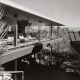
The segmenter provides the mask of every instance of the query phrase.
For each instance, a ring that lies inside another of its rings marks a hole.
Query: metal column
[[[51,41],[52,39],[52,23],[50,27],[51,29]],[[51,53],[52,51],[52,44],[51,46]]]
[[[39,21],[40,25],[38,27],[39,38],[39,42],[41,39],[41,29],[42,23],[43,22]]]
[[[57,28],[57,39],[59,38],[59,25]],[[57,41],[57,51],[59,54],[59,42]]]
[[[14,20],[13,24],[14,30],[14,46],[17,46],[18,38],[17,40],[18,36],[18,30],[17,19],[15,17]]]

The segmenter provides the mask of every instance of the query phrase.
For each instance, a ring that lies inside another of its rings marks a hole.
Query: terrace
[[[72,42],[74,41],[75,43],[75,41],[79,43],[80,39],[80,37],[79,32],[72,32],[67,28],[61,28],[61,26],[65,26],[63,24],[56,22],[51,19],[33,11],[23,7],[23,6],[17,4],[10,1],[9,2],[5,1],[1,1],[0,6],[1,10],[0,25],[0,65],[1,65],[5,68],[6,72],[8,70],[12,71],[11,70],[15,71],[20,70],[18,71],[22,70],[28,75],[33,77],[33,76],[35,69],[37,74],[38,72],[38,70],[36,70],[36,66],[40,71],[44,71],[44,74],[40,76],[45,76],[45,74],[47,75],[45,71],[50,70],[48,69],[54,70],[52,73],[48,73],[49,75],[53,73],[54,73],[59,74],[56,72],[54,72],[57,67],[58,70],[62,69],[61,73],[67,75],[64,73],[69,72],[71,72],[80,74],[80,67],[79,62],[80,58],[79,51],[71,44],[71,40]],[[26,71],[26,69],[28,69],[30,70],[30,74],[29,75]],[[51,76],[51,79],[55,78],[56,80],[58,76],[54,77]],[[70,77],[69,79],[71,79],[71,78],[69,75],[66,76]],[[29,66],[29,68],[26,68],[26,66]],[[40,75],[39,73],[38,77]],[[50,78],[49,76],[48,80]],[[38,74],[34,75],[35,76]],[[60,73],[59,75],[61,76]],[[48,67],[45,67],[46,66]]]
[[[0,41],[1,51],[0,60],[0,64],[3,64],[12,60],[14,60],[18,58],[27,54],[29,54],[33,51],[32,50],[36,43],[40,43],[39,42],[43,44],[43,47],[47,47],[45,46],[49,43],[53,44],[58,42],[62,40],[62,38],[59,38],[59,40],[57,35],[58,31],[57,27],[61,26],[65,26],[64,25],[54,21],[51,19],[45,16],[31,10],[29,10],[29,9],[17,4],[10,1],[1,1],[0,5],[1,11],[0,10],[1,14],[1,16],[0,20],[1,18],[0,37]],[[54,27],[56,28],[55,32],[53,32]]]

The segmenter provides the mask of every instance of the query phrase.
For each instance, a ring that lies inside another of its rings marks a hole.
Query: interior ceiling
[[[23,11],[19,9],[9,6],[6,6],[6,7],[5,11],[8,12],[10,12],[17,15],[21,15],[31,18],[33,18],[38,21],[49,23],[51,25],[52,24],[54,26],[65,26],[62,24],[58,23],[54,21],[49,20],[41,17],[28,12]]]

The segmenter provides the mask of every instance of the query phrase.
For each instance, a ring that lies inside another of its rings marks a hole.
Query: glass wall
[[[1,22],[1,24],[0,31],[2,29],[1,33],[0,34],[0,44],[1,42],[0,46],[4,47],[6,50],[6,46],[8,48],[14,46],[14,31],[13,22],[13,18],[12,17],[4,16]]]
[[[6,21],[6,24],[4,29],[8,31],[4,31],[6,32],[4,39],[6,40],[7,44],[7,46],[12,47],[13,46],[14,48],[14,41],[15,43],[14,39],[15,41],[14,36],[15,26],[17,26],[17,41],[16,39],[17,43],[16,46],[20,46],[25,45],[36,43],[36,42],[50,40],[51,38],[51,26],[49,26],[49,23],[37,21],[37,20],[30,18],[28,20],[28,18],[24,20],[25,19],[20,18],[22,19],[19,18],[15,19],[14,17],[6,16],[4,17],[4,21]],[[55,38],[57,34],[57,29],[53,27],[52,28],[52,35],[54,40],[54,36]]]
[[[30,42],[34,43],[39,41],[39,36],[40,38],[39,33],[39,32],[38,28],[40,24],[37,20],[36,22],[35,20],[30,18],[29,20],[29,24],[30,25],[26,26],[25,31],[27,32],[29,41]]]
[[[18,20],[18,34],[20,42],[20,44],[25,44],[23,43],[27,44],[31,44],[35,43],[39,41],[39,32],[38,28],[39,22],[36,21],[30,18],[28,19],[30,20]]]
[[[57,26],[52,26],[52,39],[57,39]]]
[[[51,34],[51,30],[50,32],[51,29],[49,28],[52,28],[45,23],[42,23],[40,31],[41,35],[41,39],[42,41],[49,40],[50,40],[51,36],[50,38]]]

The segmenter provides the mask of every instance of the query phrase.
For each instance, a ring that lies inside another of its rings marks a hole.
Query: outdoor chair
[[[24,37],[26,43],[27,41],[28,43],[29,39],[28,37]]]
[[[20,43],[24,43],[25,41],[25,39],[23,35],[19,35],[19,37]]]
[[[7,40],[7,44],[9,45],[13,45],[14,41],[14,37],[13,36],[9,36]]]

